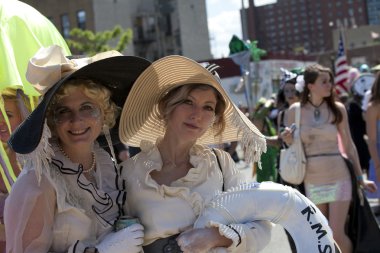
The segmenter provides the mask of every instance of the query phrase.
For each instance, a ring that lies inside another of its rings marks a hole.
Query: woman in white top
[[[40,49],[30,61],[28,67],[27,78],[43,95],[43,99],[31,114],[12,135],[9,142],[11,148],[22,155],[24,167],[6,202],[5,217],[7,252],[17,253],[76,252],[98,252],[105,253],[140,252],[143,234],[143,228],[139,223],[114,233],[114,224],[118,217],[124,214],[122,208],[125,194],[122,182],[118,180],[121,173],[106,151],[99,147],[96,141],[101,132],[109,135],[109,128],[115,124],[117,107],[112,100],[117,100],[118,96],[127,96],[130,87],[140,72],[149,65],[148,61],[135,57],[119,56],[112,51],[89,58],[70,60],[64,57],[62,49],[57,46]]]
[[[168,56],[156,61],[141,74],[134,85],[128,98],[124,105],[119,128],[119,137],[124,144],[141,147],[142,151],[138,155],[120,164],[127,187],[127,200],[130,213],[139,218],[145,229],[144,252],[207,252],[218,248],[230,252],[259,252],[270,240],[271,224],[266,221],[250,221],[244,224],[230,224],[226,226],[216,223],[206,228],[192,229],[194,223],[206,204],[216,195],[222,191],[245,182],[245,178],[235,166],[234,162],[228,153],[218,149],[214,150],[205,145],[240,140],[246,148],[257,152],[249,152],[254,157],[245,157],[248,161],[257,160],[266,147],[264,137],[230,100],[221,85],[214,66],[210,66],[206,69],[194,61],[181,56]]]

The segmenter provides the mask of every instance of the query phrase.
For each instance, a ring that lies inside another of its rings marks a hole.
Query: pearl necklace
[[[92,152],[92,163],[90,168],[86,170],[84,169],[83,168],[83,173],[88,173],[92,172],[95,168],[96,164],[95,154],[96,153]],[[68,159],[72,162],[72,161],[65,151],[63,149],[59,143],[58,145],[59,149],[62,154]]]

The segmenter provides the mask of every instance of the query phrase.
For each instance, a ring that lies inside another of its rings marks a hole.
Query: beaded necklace
[[[96,164],[95,154],[96,153],[92,152],[92,163],[90,168],[86,170],[84,169],[83,168],[83,173],[88,173],[92,172],[95,168]],[[59,143],[58,145],[59,149],[62,154],[68,159],[71,161],[72,161],[65,151],[63,149]]]

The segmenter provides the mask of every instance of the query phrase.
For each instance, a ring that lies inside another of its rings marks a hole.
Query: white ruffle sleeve
[[[40,183],[37,178],[36,172],[33,168],[26,166],[14,184],[5,205],[4,215],[6,232],[6,242],[7,252],[18,253],[44,253],[48,252],[63,253],[82,253],[86,247],[96,245],[102,237],[113,229],[113,223],[122,212],[125,199],[125,193],[119,178],[119,174],[108,154],[96,144],[94,149],[96,160],[96,171],[94,175],[96,183],[90,181],[83,175],[81,165],[73,163],[62,154],[57,147],[53,146],[55,150],[55,155],[50,163],[48,168],[44,167]]]
[[[37,178],[34,171],[27,171],[26,173],[22,173],[12,188],[12,192],[7,199],[4,212],[6,232],[6,238],[7,252],[18,253],[26,252],[31,253],[43,253],[49,251],[53,238],[54,211],[56,207],[56,201],[55,190],[45,176],[42,176],[40,186],[38,186]]]

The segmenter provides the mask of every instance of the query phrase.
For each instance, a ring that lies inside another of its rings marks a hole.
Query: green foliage
[[[70,32],[70,37],[72,38],[65,40],[72,51],[79,51],[80,54],[84,54],[90,56],[92,56],[100,52],[106,52],[104,51],[114,50],[122,52],[132,40],[133,36],[133,31],[129,28],[124,30],[121,26],[117,25],[111,30],[107,30],[100,32],[95,32],[88,30],[83,30],[79,28],[73,28]],[[119,37],[116,47],[111,47],[110,42],[114,41]]]

